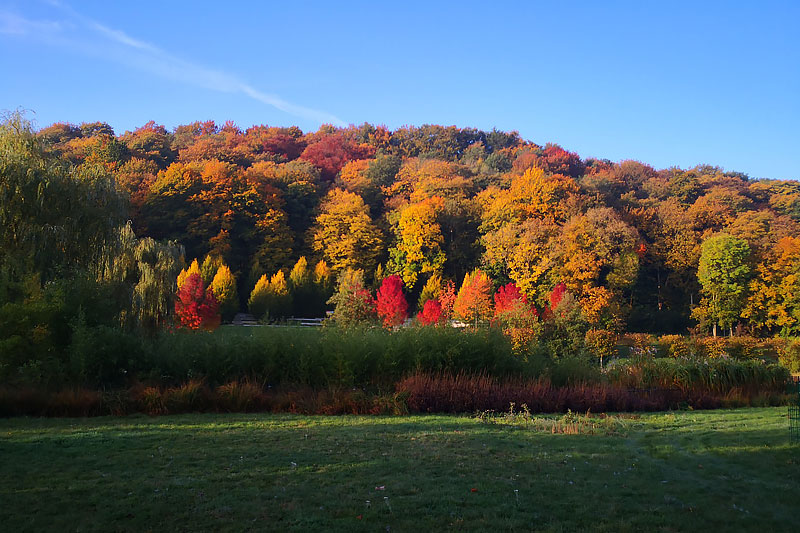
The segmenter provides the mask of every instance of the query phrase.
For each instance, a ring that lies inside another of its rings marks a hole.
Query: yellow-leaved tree
[[[280,270],[269,279],[266,274],[261,276],[257,282],[248,300],[248,307],[251,313],[257,318],[261,320],[273,320],[288,316],[291,312],[291,296],[284,272]]]
[[[572,178],[560,175],[546,176],[543,170],[535,167],[527,170],[522,175],[513,177],[509,189],[489,188],[479,195],[483,206],[482,225],[485,232],[498,230],[507,223],[519,223],[531,218],[560,222],[569,216],[570,199],[579,193],[578,186]]]
[[[762,333],[779,333],[784,336],[797,336],[800,332],[800,237],[783,237],[767,253],[762,262],[757,265],[757,276],[749,284],[749,297],[741,317],[748,319],[751,325]]]
[[[224,263],[223,259],[219,255],[209,254],[205,258],[200,266],[200,274],[205,284],[208,285],[212,282],[219,269]]]
[[[283,271],[279,270],[270,278],[270,292],[272,296],[270,315],[274,317],[287,317],[291,312],[291,297],[287,281]]]
[[[177,281],[177,288],[180,289],[183,285],[188,276],[195,274],[201,275],[200,267],[197,259],[194,259],[190,265],[188,269],[182,269],[178,276]]]
[[[250,313],[258,319],[264,318],[268,309],[270,295],[269,292],[269,278],[265,273],[257,281],[253,290],[252,290],[248,300],[248,308]]]
[[[361,269],[372,271],[375,267],[383,248],[383,238],[380,231],[370,218],[369,209],[361,197],[356,194],[338,188],[330,191],[321,204],[320,213],[316,218],[314,225],[310,230],[313,249],[321,254],[335,273],[348,268]]]
[[[390,251],[390,261],[387,267],[390,272],[399,274],[407,287],[412,290],[419,276],[426,273],[441,274],[446,258],[442,246],[444,240],[437,217],[444,206],[442,198],[432,197],[407,206],[402,210],[396,227],[397,243]]]
[[[222,264],[218,268],[211,282],[211,288],[220,306],[220,312],[223,321],[231,321],[239,309],[239,301],[237,289],[236,280],[228,266]]]
[[[421,310],[423,309],[426,302],[430,300],[437,300],[442,292],[442,288],[443,282],[442,277],[438,274],[434,274],[428,278],[428,279],[423,287],[417,302],[417,307]]]

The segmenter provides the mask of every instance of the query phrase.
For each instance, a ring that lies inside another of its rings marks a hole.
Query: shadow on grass
[[[710,526],[725,530],[791,530],[796,503],[799,447],[789,445],[776,409],[716,412],[643,415],[626,436],[588,435],[553,435],[514,427],[485,424],[471,418],[443,416],[387,417],[312,417],[289,415],[195,415],[86,419],[17,419],[0,421],[0,497],[5,501],[0,517],[13,530],[76,528],[132,530],[159,528],[184,530],[299,529],[354,530],[487,529],[687,530]],[[755,427],[730,428],[724,426],[741,423]]]

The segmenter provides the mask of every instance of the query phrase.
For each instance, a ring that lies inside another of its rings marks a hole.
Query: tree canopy
[[[586,159],[556,144],[536,144],[515,133],[429,124],[392,129],[366,124],[341,128],[325,125],[317,131],[262,125],[242,129],[232,123],[196,122],[169,129],[153,121],[119,135],[106,123],[52,124],[36,132],[21,114],[11,114],[0,127],[0,296],[17,300],[30,288],[79,269],[97,274],[116,252],[131,302],[138,301],[138,322],[162,323],[171,306],[165,302],[185,258],[210,258],[199,269],[205,285],[212,285],[222,263],[229,269],[215,286],[227,299],[225,316],[247,305],[244,298],[282,272],[289,291],[305,294],[286,313],[319,313],[334,290],[333,275],[361,269],[363,286],[377,288],[385,275],[398,275],[418,313],[435,298],[444,317],[453,311],[458,282],[477,268],[486,275],[489,293],[511,282],[530,305],[544,312],[554,287],[564,286],[574,311],[595,330],[682,332],[695,324],[731,328],[739,324],[761,334],[793,334],[798,331],[795,239],[800,238],[800,185],[794,180],[754,179],[710,165],[659,170],[641,162]],[[127,249],[119,243],[119,229],[130,221]]]

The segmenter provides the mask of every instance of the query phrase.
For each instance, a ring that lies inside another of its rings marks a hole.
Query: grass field
[[[314,417],[283,415],[200,415],[75,419],[0,419],[0,529],[7,531],[115,531],[282,530],[399,531],[455,530],[636,531],[797,531],[800,526],[800,446],[789,443],[785,408],[643,414],[603,419],[552,417],[531,420],[442,416],[369,417]]]

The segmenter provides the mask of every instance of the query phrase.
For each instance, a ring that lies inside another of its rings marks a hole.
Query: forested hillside
[[[295,127],[256,126],[243,130],[231,123],[197,122],[169,130],[152,122],[119,136],[106,123],[54,124],[35,133],[48,153],[79,168],[105,167],[130,199],[129,215],[136,238],[152,237],[151,248],[170,240],[185,246],[185,259],[214,257],[231,267],[243,308],[258,279],[291,269],[302,256],[312,265],[323,259],[335,275],[349,268],[363,270],[367,283],[390,274],[399,275],[412,303],[432,276],[460,284],[465,275],[478,267],[488,274],[495,288],[514,282],[527,299],[543,310],[558,283],[574,297],[586,321],[608,329],[657,332],[682,332],[695,325],[708,332],[712,324],[743,327],[759,335],[800,333],[800,182],[754,179],[715,167],[655,169],[643,162],[586,159],[555,144],[541,146],[508,132],[428,125],[391,130],[366,124],[342,129],[326,126],[308,134]]]

